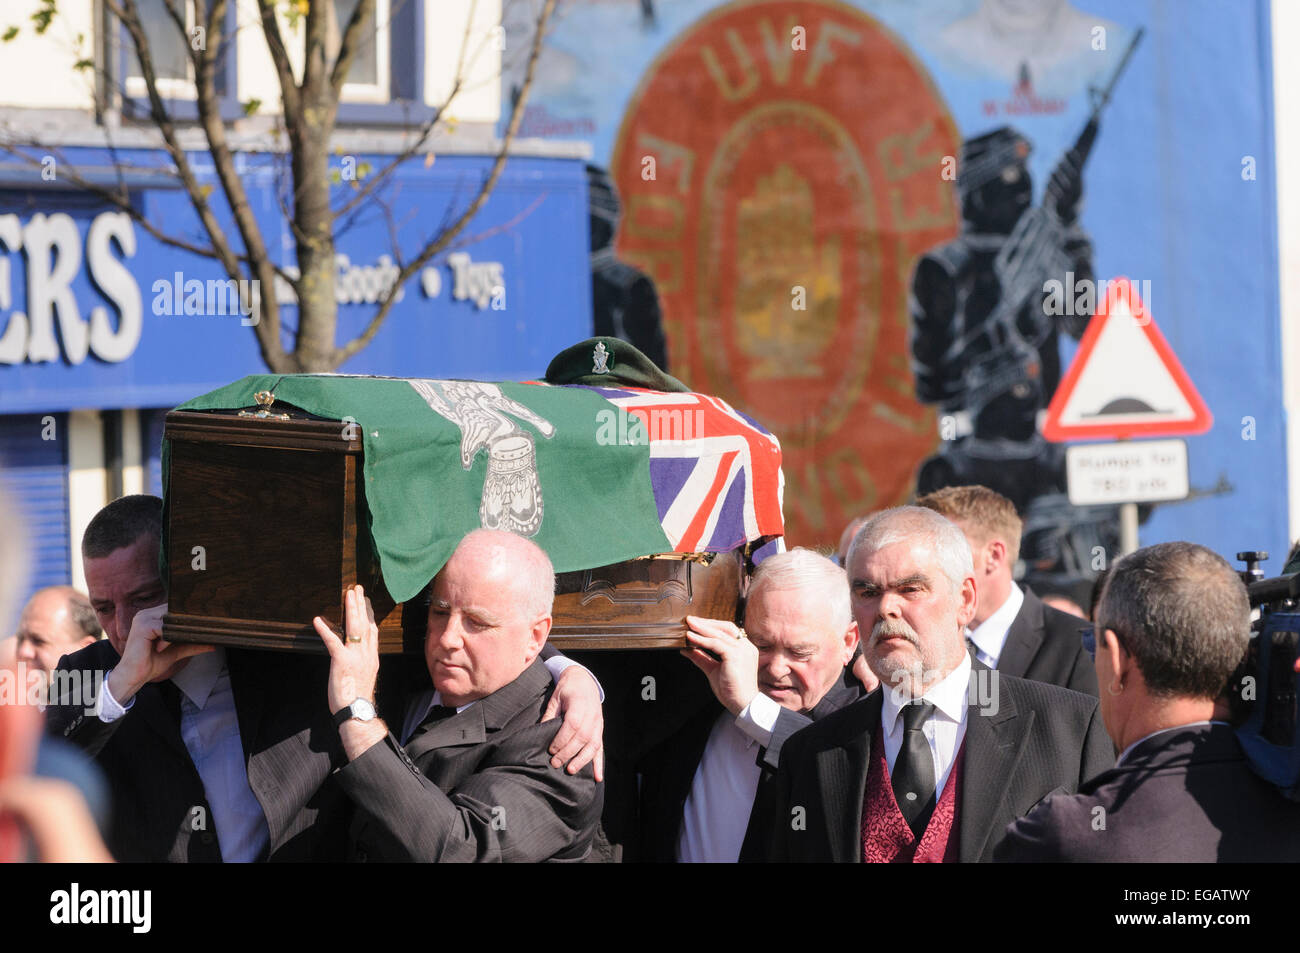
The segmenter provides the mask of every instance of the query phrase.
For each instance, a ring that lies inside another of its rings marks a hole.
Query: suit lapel
[[[419,757],[439,748],[479,744],[485,741],[490,731],[497,731],[518,714],[531,697],[540,697],[549,692],[552,682],[550,674],[539,657],[535,659],[516,679],[457,714],[434,725],[410,741],[406,747],[407,754],[421,767]]]
[[[482,700],[455,715],[436,723],[412,739],[405,748],[408,754],[420,767],[422,755],[439,748],[483,743],[487,734]]]
[[[983,714],[975,703],[968,707],[961,778],[959,859],[962,863],[978,861],[986,848],[1023,753],[1024,740],[1033,722],[1034,712],[1019,713],[1004,683],[991,695],[1000,702],[996,714]]]
[[[861,831],[862,811],[867,775],[869,770],[872,740],[880,725],[882,696],[878,690],[861,703],[858,717],[846,722],[837,743],[817,753],[816,768],[821,802],[824,813],[831,862],[856,862],[861,860]]]
[[[997,666],[999,672],[1023,678],[1043,643],[1045,636],[1045,626],[1042,602],[1029,589],[1023,588],[1024,600],[1008,631]]]
[[[249,679],[238,676],[228,663],[227,674],[230,679],[232,695],[235,701],[235,706],[242,747],[245,755],[245,763],[251,766],[252,762],[251,753],[259,749],[256,744],[264,710],[265,696],[260,684]]]

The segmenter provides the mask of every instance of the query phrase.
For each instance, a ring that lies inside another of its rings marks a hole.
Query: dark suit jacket
[[[484,862],[582,861],[588,855],[601,813],[602,787],[595,782],[591,764],[575,775],[552,767],[547,749],[560,726],[560,720],[540,721],[554,686],[550,675],[538,657],[514,681],[411,739],[404,750],[391,733],[338,772],[339,783],[359,809],[354,838],[356,860]]]
[[[1232,728],[1226,725],[1192,726],[1158,735],[1139,744],[1120,767],[1112,768],[1083,785],[1076,796],[1054,796],[1011,825],[995,856],[998,861],[1246,862],[1300,862],[1300,804],[1287,800],[1251,770]]]
[[[641,774],[640,797],[641,848],[637,859],[654,862],[674,862],[684,814],[685,803],[714,725],[724,710],[715,700],[714,704],[701,711],[685,726],[646,757]],[[866,691],[850,669],[845,668],[841,677],[811,711],[805,714],[782,708],[768,746],[759,750],[757,761],[763,769],[759,787],[768,782],[778,766],[785,741],[801,729],[862,697]],[[746,836],[747,845],[756,838],[752,829]]]
[[[959,861],[989,861],[1008,824],[1053,791],[1075,792],[1082,783],[1114,762],[1113,746],[1104,731],[1096,699],[1054,686],[1021,679],[998,672],[995,711],[985,714],[973,703],[968,711],[958,805]],[[787,740],[777,775],[756,806],[753,824],[762,826],[766,860],[860,862],[862,812],[873,734],[880,730],[883,695],[881,689],[823,719]],[[794,808],[802,808],[803,827],[795,824]],[[989,671],[977,663],[976,670]]]
[[[1008,675],[1060,686],[1097,697],[1098,689],[1093,661],[1082,644],[1081,630],[1089,625],[1087,621],[1046,605],[1028,588],[1022,587],[1025,600],[1010,627],[998,661],[998,671]]]
[[[227,649],[226,657],[250,786],[266,814],[270,836],[269,861],[341,860],[345,857],[348,804],[329,775],[344,760],[326,704],[327,659]],[[84,699],[66,699],[67,704],[52,705],[47,712],[47,731],[67,738],[93,756],[107,777],[113,803],[108,846],[116,860],[138,862],[192,862],[221,860],[219,841],[202,783],[181,737],[179,709],[169,709],[159,685],[149,683],[136,695],[133,707],[122,717],[108,724],[85,712]],[[68,672],[80,671],[83,683],[115,666],[120,658],[106,639],[62,658],[58,668]]]

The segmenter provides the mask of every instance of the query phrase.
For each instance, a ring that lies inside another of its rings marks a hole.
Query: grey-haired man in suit
[[[394,731],[377,715],[373,701],[379,666],[377,629],[361,587],[348,591],[344,639],[318,617],[314,623],[329,652],[328,704],[335,718],[347,762],[336,777],[359,810],[353,833],[354,859],[481,862],[582,861],[588,856],[600,817],[603,791],[589,765],[574,775],[552,765],[548,748],[561,723],[544,719],[554,685],[539,656],[551,628],[555,573],[545,553],[529,540],[503,531],[477,530],[467,534],[433,582],[424,654],[431,685],[408,699],[402,711],[391,713]]]
[[[1087,625],[1078,618],[1046,604],[1027,588],[1021,589],[1012,578],[1019,553],[1022,523],[1010,499],[982,485],[944,487],[919,498],[916,505],[937,511],[960,528],[970,544],[977,581],[978,599],[974,615],[969,624],[968,644],[979,662],[1004,674],[1052,684],[1094,696],[1099,692],[1090,656],[1083,645],[1081,631]]]

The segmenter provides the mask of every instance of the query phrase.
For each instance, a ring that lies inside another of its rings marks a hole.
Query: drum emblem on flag
[[[526,537],[534,536],[540,528],[544,509],[533,437],[506,414],[531,422],[548,440],[555,433],[554,426],[523,405],[503,394],[498,386],[491,383],[471,381],[411,380],[410,384],[434,411],[457,426],[461,433],[461,459],[464,470],[470,470],[480,450],[488,450],[488,469],[480,501],[480,524],[483,528],[504,530]]]

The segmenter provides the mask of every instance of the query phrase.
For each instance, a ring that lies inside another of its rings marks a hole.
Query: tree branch
[[[207,138],[216,173],[250,261],[250,268],[268,293],[261,296],[262,319],[254,327],[264,358],[272,369],[277,369],[285,359],[280,339],[278,306],[273,293],[274,273],[260,228],[253,213],[226,137],[226,130],[221,115],[214,84],[219,43],[207,43],[198,55],[195,82],[199,120]],[[213,26],[224,18],[227,0],[213,0],[211,7],[206,9],[206,0],[195,0],[197,15],[203,15],[210,36]]]
[[[322,82],[327,76],[328,51],[327,46],[327,15],[332,15],[332,4],[327,0],[317,0],[309,4],[306,19],[306,31],[304,51],[303,79],[300,87],[307,101],[307,108],[312,109],[318,108],[321,102]]]
[[[334,102],[338,102],[347,76],[359,48],[363,23],[375,13],[375,0],[360,0],[353,12],[352,16],[342,34],[339,51],[330,76],[330,85]]]
[[[207,233],[218,258],[231,278],[237,280],[241,277],[238,267],[238,258],[230,247],[209,203],[191,168],[184,150],[179,143],[175,127],[158,92],[157,78],[148,44],[133,0],[103,0],[104,5],[126,28],[135,45],[150,104],[151,115],[163,138],[166,149],[176,167],[178,176]]]
[[[381,169],[370,176],[357,193],[343,206],[335,212],[336,217],[348,215],[361,204],[395,172],[397,168],[413,157],[425,143],[449,106],[460,92],[464,82],[464,62],[478,1],[473,0],[462,39],[453,87],[444,101],[435,110],[433,116],[422,125],[418,134],[409,147],[405,148]]]
[[[342,363],[367,346],[377,333],[395,301],[396,292],[433,257],[447,247],[483,206],[503,171],[509,150],[517,132],[534,78],[537,64],[544,41],[545,29],[557,0],[545,0],[539,16],[523,83],[513,105],[510,120],[500,149],[489,173],[475,197],[451,227],[427,244],[418,256],[402,268],[371,320],[361,334],[341,349]]]
[[[274,0],[259,0],[262,28],[280,84],[282,99],[282,112],[285,125],[291,128],[299,121],[301,102],[300,90],[294,79],[291,64],[276,17]]]

